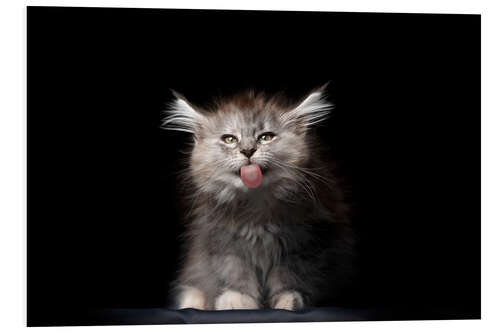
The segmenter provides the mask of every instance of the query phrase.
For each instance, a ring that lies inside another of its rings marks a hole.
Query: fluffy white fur
[[[334,105],[330,103],[325,99],[322,88],[311,93],[308,97],[303,100],[298,106],[291,110],[283,113],[280,118],[282,122],[283,126],[298,125],[305,129],[321,122],[327,118]],[[194,109],[181,95],[174,93],[176,100],[168,106],[166,112],[167,116],[163,120],[163,129],[180,131],[195,134],[196,126],[203,126],[205,121],[205,117]]]
[[[259,308],[256,301],[251,297],[236,291],[231,290],[227,290],[216,299],[215,304],[215,309],[218,310],[244,309],[257,309]]]
[[[302,308],[304,304],[303,303],[303,299],[301,295],[297,292],[295,291],[287,291],[278,295],[276,303],[276,304],[272,307],[276,309],[293,310],[297,308]]]
[[[193,134],[195,133],[196,126],[201,126],[203,121],[203,116],[199,113],[190,105],[183,98],[176,95],[177,99],[172,103],[169,106],[166,112],[167,116],[163,120],[162,126],[164,129],[171,130],[186,132]]]
[[[296,124],[299,119],[300,126],[307,128],[325,120],[333,107],[333,105],[324,99],[323,91],[319,90],[312,93],[301,103],[297,107],[290,111],[283,113],[280,118],[285,126]]]
[[[205,309],[205,304],[206,302],[204,293],[200,290],[196,288],[192,287],[184,287],[182,292],[179,296],[180,301],[179,306],[180,309],[185,308],[192,308],[201,310]]]

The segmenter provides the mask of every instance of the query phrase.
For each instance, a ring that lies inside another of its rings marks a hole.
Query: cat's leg
[[[242,259],[234,255],[228,255],[214,258],[214,267],[217,267],[216,271],[222,286],[220,294],[215,298],[215,310],[241,309],[258,309],[260,306],[260,293],[256,273],[245,264]]]
[[[217,284],[210,268],[208,256],[200,252],[190,249],[187,256],[178,278],[175,283],[175,287],[174,291],[175,295],[175,306],[180,309],[185,308],[191,308],[203,310],[209,310],[213,309],[213,294],[210,292],[215,289]]]
[[[269,306],[276,309],[295,310],[301,309],[305,306],[309,299],[310,290],[311,286],[307,282],[307,274],[305,270],[303,270],[306,264],[302,267],[298,267],[297,263],[291,264],[292,260],[287,263],[283,262],[278,266],[273,268],[269,274],[266,282],[266,286],[269,292]]]

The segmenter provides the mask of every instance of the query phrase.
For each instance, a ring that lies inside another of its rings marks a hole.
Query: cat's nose
[[[249,158],[253,155],[256,150],[255,148],[252,148],[248,149],[243,149],[239,151],[248,158]]]

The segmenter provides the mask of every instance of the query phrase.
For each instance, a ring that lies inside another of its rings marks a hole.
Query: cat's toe
[[[243,294],[233,290],[227,290],[219,296],[217,298],[215,301],[215,309],[218,310],[244,309],[259,309],[258,305],[254,298],[248,295]]]
[[[294,291],[286,291],[272,297],[272,308],[276,309],[293,310],[297,310],[303,308],[304,304],[303,297],[298,292]]]

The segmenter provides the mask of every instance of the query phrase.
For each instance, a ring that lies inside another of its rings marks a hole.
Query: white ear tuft
[[[179,131],[186,132],[194,134],[197,126],[200,125],[204,117],[202,114],[195,110],[195,108],[191,106],[183,96],[175,92],[172,92],[176,98],[176,100],[169,104],[167,110],[165,110],[166,116],[163,120],[162,128],[169,130]]]
[[[333,106],[334,105],[326,100],[322,89],[313,92],[296,107],[292,110],[286,112],[281,115],[281,119],[285,126],[293,124],[303,128],[307,128],[323,121],[328,117]]]

